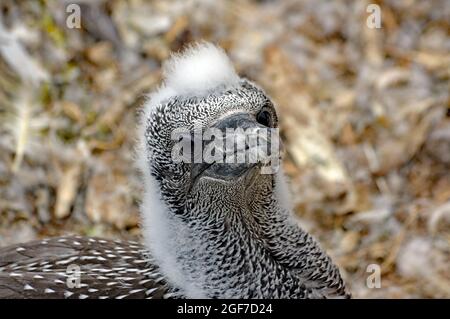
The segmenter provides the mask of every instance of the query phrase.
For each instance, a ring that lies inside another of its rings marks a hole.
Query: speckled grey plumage
[[[164,278],[144,247],[137,242],[73,236],[74,237],[58,237],[0,248],[0,298],[68,298],[73,299],[98,298],[102,299],[143,298],[168,298],[172,296]],[[80,271],[79,286],[70,285],[70,278],[74,273],[70,271],[70,265],[78,265]]]

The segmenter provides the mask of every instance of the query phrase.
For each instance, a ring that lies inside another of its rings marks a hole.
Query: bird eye
[[[260,110],[256,116],[256,118],[257,122],[263,125],[268,127],[272,126],[272,120],[270,112],[267,110]]]

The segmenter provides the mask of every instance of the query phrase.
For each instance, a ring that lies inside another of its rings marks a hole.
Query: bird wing
[[[110,240],[75,236],[73,237],[58,237],[0,248],[0,298],[77,298],[81,299],[90,298],[151,298],[163,298],[171,296],[165,279],[144,247],[136,242],[130,241]]]

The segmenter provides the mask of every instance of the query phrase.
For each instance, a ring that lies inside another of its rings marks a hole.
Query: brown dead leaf
[[[76,196],[79,184],[80,177],[82,169],[82,164],[74,162],[71,166],[63,170],[57,189],[57,194],[54,214],[56,218],[61,219],[67,217],[70,213],[70,209]]]
[[[113,57],[112,44],[111,42],[102,41],[102,42],[97,43],[90,47],[86,50],[86,55],[89,61],[95,64],[100,66],[104,66],[110,64],[112,64],[114,61]]]

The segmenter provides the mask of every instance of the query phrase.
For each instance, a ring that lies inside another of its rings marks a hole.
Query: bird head
[[[141,142],[141,169],[147,177],[147,184],[151,182],[158,189],[160,198],[171,210],[182,214],[195,211],[195,207],[204,205],[233,206],[252,206],[259,196],[248,196],[249,193],[258,194],[265,198],[272,189],[278,168],[279,150],[278,122],[275,107],[263,90],[248,80],[240,77],[236,74],[230,61],[223,50],[209,43],[200,43],[192,46],[173,56],[163,67],[164,82],[158,90],[149,96],[143,115],[140,134]]]

